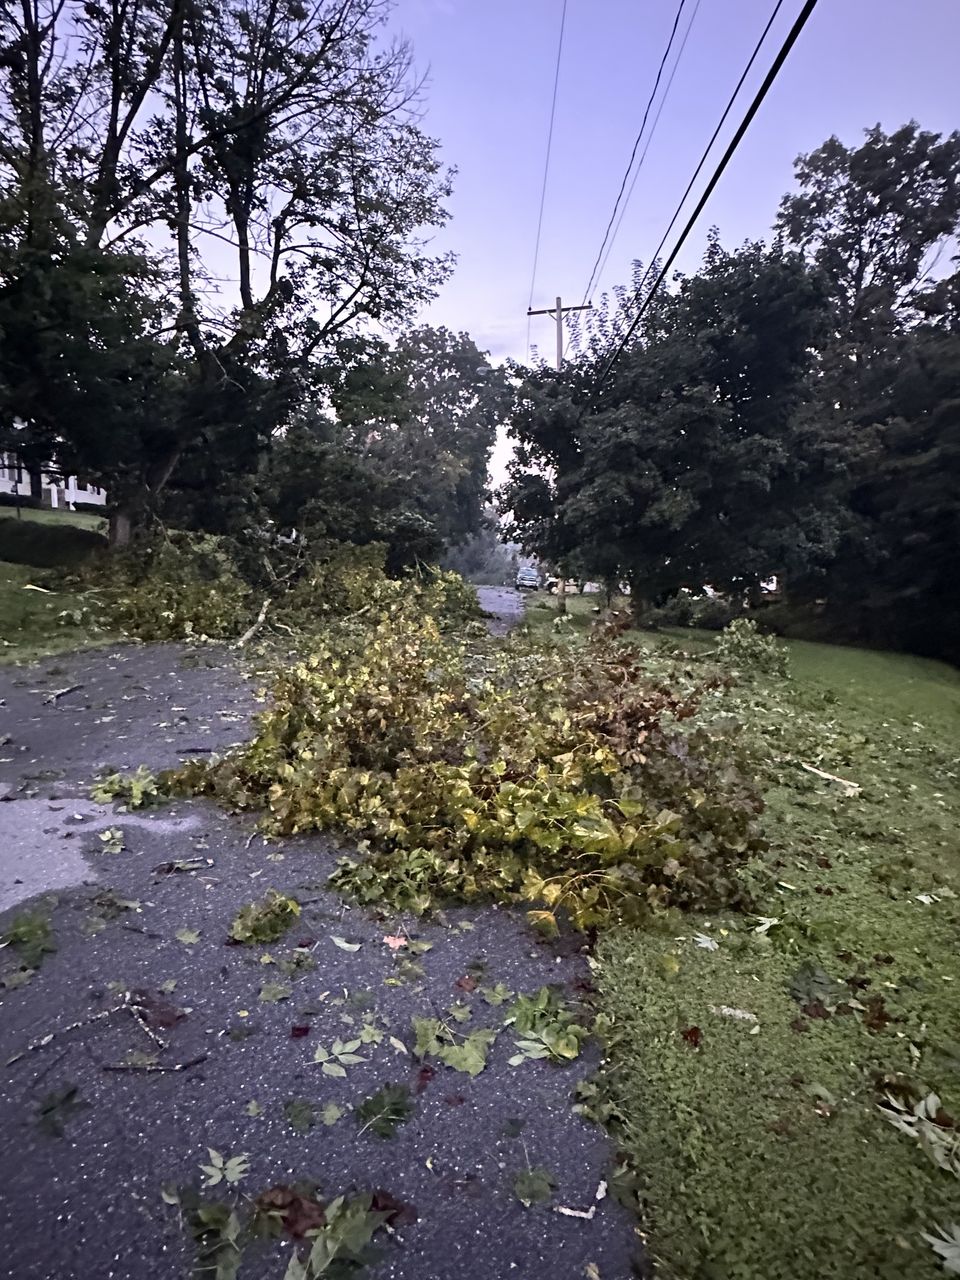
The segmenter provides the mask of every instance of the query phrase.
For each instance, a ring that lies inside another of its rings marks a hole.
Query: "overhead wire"
[[[653,138],[686,46],[695,19],[700,7],[701,0],[697,0],[681,41],[680,47],[669,76],[659,105],[625,199],[605,253],[599,267],[595,283],[599,282],[613,248]]]
[[[558,95],[558,90],[567,8],[567,0],[563,0],[555,66],[551,106],[541,190],[528,307],[528,312],[532,307],[539,256],[543,219]],[[528,358],[530,353],[531,320],[528,314],[526,348]]]
[[[628,164],[624,172],[616,199],[584,293],[581,305],[586,302],[595,279],[596,274],[628,183],[650,113],[660,85],[661,79],[675,39],[686,0],[680,0],[673,22],[667,45],[661,58],[652,90],[646,104],[639,131],[634,141]]]
[[[773,25],[785,0],[778,0],[762,32],[759,37],[719,120],[708,142],[667,227],[636,289],[642,289],[655,265],[684,205],[694,186],[723,127]],[[619,229],[619,222],[614,235]]]
[[[817,0],[805,0],[804,5],[789,31],[773,62],[671,251],[646,295],[643,299],[630,325],[600,375],[594,389],[595,395],[599,392],[636,329],[678,255],[714,190],[816,6]],[[654,262],[665,244],[670,230],[676,221],[739,90],[783,0],[778,0],[777,6],[737,86],[725,112],[675,212],[668,228],[654,256]],[[635,292],[638,296],[643,286],[642,281]]]
[[[581,308],[586,301],[592,285],[599,283],[608,260],[613,249],[634,190],[671,89],[678,68],[688,41],[692,27],[700,8],[701,0],[696,0],[684,32],[676,57],[674,61],[642,152],[635,170],[625,199],[605,252],[601,246],[602,261],[595,265],[595,270],[581,300]],[[565,356],[578,331],[578,322],[576,318],[569,329],[564,349]]]

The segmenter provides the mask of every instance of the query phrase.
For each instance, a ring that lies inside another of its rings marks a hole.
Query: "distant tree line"
[[[120,546],[157,518],[215,530],[240,521],[314,526],[337,538],[387,541],[395,562],[437,553],[479,528],[488,456],[505,401],[505,384],[466,335],[408,326],[450,272],[450,259],[429,253],[428,236],[445,221],[450,182],[433,140],[420,129],[408,47],[383,37],[390,0],[242,0],[223,6],[188,0],[32,0],[0,7],[0,448],[16,451],[37,487],[41,466],[82,475],[109,491],[112,540]]]
[[[960,658],[960,600],[954,587],[960,539],[960,261],[955,257],[960,219],[960,134],[936,135],[911,123],[888,135],[876,126],[852,149],[834,138],[796,162],[796,189],[782,200],[771,241],[726,249],[712,232],[701,269],[661,289],[605,381],[601,375],[635,315],[635,291],[621,289],[592,315],[580,331],[578,352],[559,374],[543,366],[516,371],[522,382],[513,428],[517,449],[504,499],[524,546],[576,573],[629,583],[639,615],[707,584],[739,601],[756,600],[762,581],[777,576],[785,597],[769,618],[788,629]],[[649,273],[637,266],[634,284],[643,296]]]

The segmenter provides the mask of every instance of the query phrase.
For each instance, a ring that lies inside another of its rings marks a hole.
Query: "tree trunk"
[[[109,547],[114,550],[122,549],[128,546],[131,540],[133,524],[133,516],[131,504],[125,504],[117,507],[111,511],[109,519]]]
[[[42,472],[38,469],[34,470],[32,468],[28,470],[31,500],[35,501],[38,506],[42,504]]]
[[[635,626],[644,627],[648,625],[648,618],[653,606],[651,598],[645,595],[641,595],[631,586],[630,606]]]

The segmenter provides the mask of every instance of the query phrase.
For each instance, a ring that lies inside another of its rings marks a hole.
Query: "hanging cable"
[[[551,107],[540,198],[535,246],[528,304],[528,312],[532,307],[538,263],[544,210],[558,94],[558,89],[567,7],[567,0],[563,0],[555,67]],[[529,359],[530,343],[531,321],[528,315],[527,326],[526,352]]]
[[[628,164],[624,172],[616,199],[600,247],[581,301],[586,302],[593,284],[628,182],[647,123],[652,106],[658,92],[663,72],[673,46],[686,0],[680,0],[673,22],[669,38],[658,68],[654,84],[643,114],[640,129],[635,139]]]
[[[594,390],[595,396],[600,390],[639,324],[649,305],[669,271],[766,96],[815,8],[817,0],[806,0],[769,70],[675,244],[652,286],[641,303],[633,320],[600,375]],[[693,184],[693,178],[670,223],[672,227]],[[666,239],[666,235],[657,251],[658,255]],[[710,145],[717,136],[719,125]],[[642,288],[642,281],[636,292]]]
[[[656,130],[682,57],[695,19],[700,8],[701,0],[696,0],[693,10],[686,26],[676,58],[673,63],[668,79],[645,144],[611,237],[592,283],[598,284],[613,248],[648,151]],[[570,326],[564,349],[564,357],[579,331],[577,319]],[[590,287],[590,283],[581,300],[581,308],[586,301]]]
[[[594,283],[599,283],[617,237],[657,127],[679,65],[683,55],[693,24],[699,10],[701,0],[697,0],[681,41],[680,47],[669,76],[659,105],[625,199]]]
[[[731,95],[716,127],[684,192],[668,226],[650,260],[637,288],[640,291],[649,277],[662,250],[702,169],[758,56],[762,46],[782,7],[783,0],[777,0],[776,4]],[[619,232],[619,222],[613,236]]]

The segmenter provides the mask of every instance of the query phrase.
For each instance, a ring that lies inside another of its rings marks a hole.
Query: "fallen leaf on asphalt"
[[[362,944],[350,942],[340,936],[334,935],[330,935],[332,942],[341,949],[348,952],[357,952],[360,948]]]
[[[391,950],[395,951],[403,948],[407,946],[407,941],[404,937],[389,935],[385,935],[382,940]]]
[[[515,1176],[513,1186],[514,1193],[523,1205],[528,1208],[535,1203],[540,1203],[550,1199],[556,1184],[552,1174],[542,1166],[523,1170]]]
[[[334,1102],[328,1102],[324,1107],[320,1115],[325,1126],[329,1127],[335,1124],[344,1114],[343,1109]]]
[[[309,1035],[310,1029],[310,1024],[292,1024],[290,1034],[292,1039],[304,1038]]]
[[[180,942],[186,945],[192,945],[196,943],[200,940],[200,934],[197,930],[186,928],[181,928],[176,931],[175,936]]]
[[[423,1065],[419,1070],[416,1082],[415,1091],[418,1095],[423,1092],[436,1075],[436,1069],[429,1065]]]
[[[470,974],[465,974],[456,981],[455,986],[459,989],[469,993],[473,992],[478,986],[478,980]]]
[[[261,988],[258,999],[262,1002],[275,1002],[289,998],[292,992],[292,987],[287,983],[265,983]]]
[[[316,1123],[316,1110],[313,1103],[305,1099],[292,1099],[284,1104],[284,1112],[286,1120],[297,1133],[307,1133]]]
[[[411,1225],[417,1221],[418,1216],[416,1208],[411,1204],[401,1201],[388,1192],[380,1188],[373,1193],[371,1204],[371,1209],[376,1212],[385,1214],[387,1223],[393,1227],[405,1225]]]

